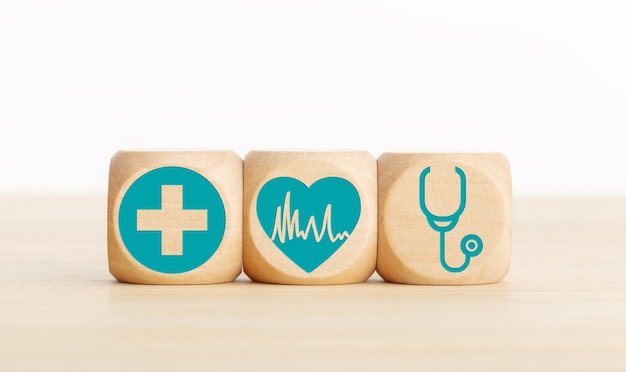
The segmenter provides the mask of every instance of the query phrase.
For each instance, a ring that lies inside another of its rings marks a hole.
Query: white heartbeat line
[[[290,206],[290,192],[286,192],[282,213],[281,206],[277,206],[275,221],[271,240],[274,241],[277,236],[281,244],[285,242],[286,237],[291,240],[295,237],[307,240],[311,230],[313,231],[316,243],[321,241],[325,232],[332,243],[338,240],[348,239],[349,235],[347,231],[334,235],[332,229],[331,215],[332,215],[331,204],[327,205],[324,213],[321,231],[318,231],[315,220],[313,215],[309,219],[305,231],[300,230],[299,223],[299,209],[295,209],[291,215]]]

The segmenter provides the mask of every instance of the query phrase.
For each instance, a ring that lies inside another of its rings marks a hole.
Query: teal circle
[[[464,237],[461,241],[461,250],[465,255],[470,257],[474,257],[480,254],[483,248],[483,243],[481,238],[477,235],[473,234],[469,234]]]
[[[122,241],[132,257],[144,266],[154,271],[169,274],[177,274],[187,272],[200,266],[210,259],[219,247],[225,231],[226,219],[224,204],[219,194],[215,188],[206,178],[194,171],[185,168],[172,166],[154,169],[140,176],[127,190],[121,202],[119,212],[119,229]],[[161,210],[161,190],[163,185],[182,186],[183,194],[182,198],[183,210],[207,210],[207,231],[183,231],[183,255],[161,255],[161,231],[137,231],[137,210]]]

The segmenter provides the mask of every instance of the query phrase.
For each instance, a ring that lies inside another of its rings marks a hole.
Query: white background
[[[626,104],[626,6],[623,2],[507,1],[169,1],[1,1],[0,10],[0,192],[106,193],[109,159],[118,149],[232,149],[243,157],[249,150],[272,148],[331,148],[369,150],[374,156],[387,151],[437,152],[496,151],[504,153],[511,162],[515,195],[626,195],[625,142]]]

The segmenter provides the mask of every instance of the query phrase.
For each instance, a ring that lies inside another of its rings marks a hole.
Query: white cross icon
[[[179,256],[183,254],[183,231],[206,231],[208,228],[208,210],[183,210],[183,185],[162,185],[161,190],[161,196],[162,204],[160,210],[137,210],[137,231],[161,231],[161,255],[168,256]]]

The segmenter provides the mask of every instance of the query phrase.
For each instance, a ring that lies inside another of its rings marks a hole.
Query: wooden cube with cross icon
[[[241,225],[242,179],[242,159],[232,151],[118,151],[110,161],[107,224],[109,270],[116,279],[122,282],[149,284],[205,284],[233,281],[242,271],[242,229]]]

